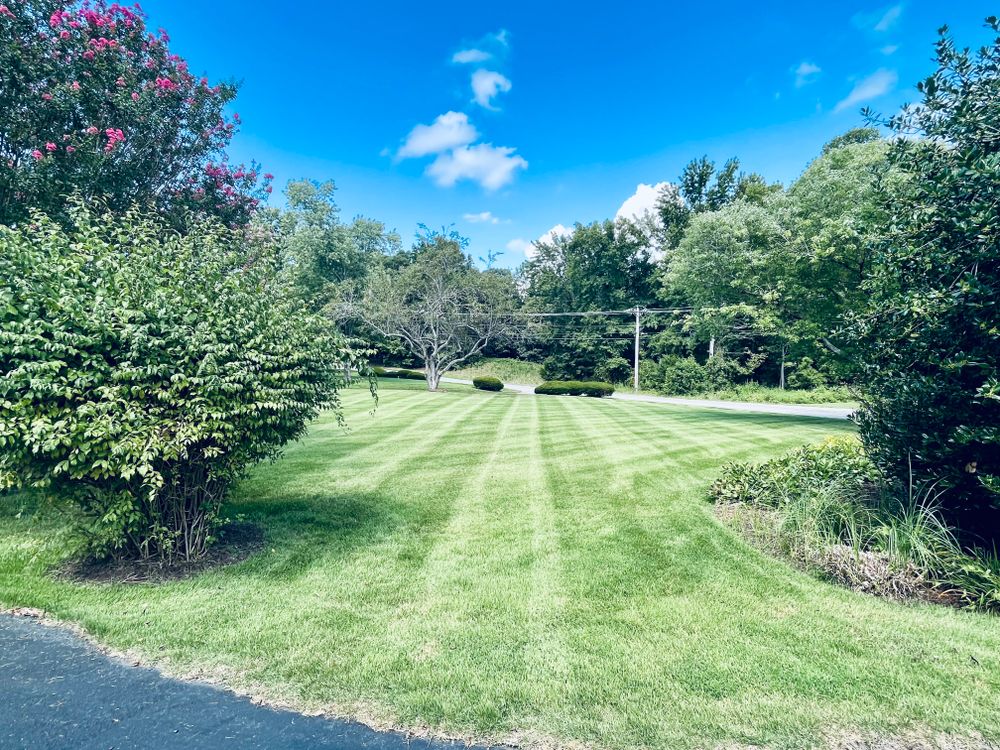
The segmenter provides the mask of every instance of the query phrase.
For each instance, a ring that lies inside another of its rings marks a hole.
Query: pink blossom
[[[116,85],[120,87],[122,87],[126,85],[126,81],[123,77],[119,77],[116,81]]]
[[[263,176],[265,180],[270,180],[274,179],[274,175],[270,173],[265,173]]]
[[[138,102],[140,98],[140,96],[138,92],[132,92],[131,97],[134,102]]]
[[[14,14],[10,10],[6,5],[0,5],[0,15],[2,15],[11,18],[15,18]]]
[[[71,89],[75,91],[79,91],[80,89],[80,85],[77,81],[73,81],[71,85]]]
[[[87,128],[85,132],[90,135],[96,135],[99,131],[97,127],[95,126],[91,126]]]
[[[44,156],[42,152],[41,151],[36,149],[37,150],[33,150],[31,154],[33,158],[37,161],[41,160]]]
[[[52,96],[51,94],[46,92],[41,95],[41,98],[46,101],[51,101],[53,97]]]
[[[66,40],[69,39],[71,35],[69,31],[65,30],[61,30],[63,31],[60,31],[59,35],[62,40]]]
[[[57,146],[55,143],[51,142],[47,142],[45,145],[46,150],[50,152],[57,150]]]
[[[76,150],[74,146],[67,146],[65,150],[66,150],[67,153],[72,153]]]
[[[82,57],[85,59],[89,60],[93,60],[95,57],[95,53],[91,50],[87,50],[87,51],[83,53]]]

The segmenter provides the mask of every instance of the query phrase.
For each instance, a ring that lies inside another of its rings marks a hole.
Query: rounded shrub
[[[503,382],[498,378],[490,376],[482,376],[473,378],[473,384],[474,388],[481,390],[498,392],[503,390],[504,386]]]
[[[535,387],[534,393],[540,395],[566,395],[575,396],[608,397],[614,393],[615,387],[609,383],[573,381],[547,381]]]
[[[391,377],[385,367],[378,366],[372,366],[371,368],[372,374],[378,377]]]
[[[426,380],[424,373],[412,370],[405,369],[401,369],[394,372],[392,376],[402,379],[421,380]]]

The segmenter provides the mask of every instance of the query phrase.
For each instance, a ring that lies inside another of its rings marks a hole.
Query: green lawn
[[[376,721],[484,738],[512,737],[604,748],[753,746],[804,747],[834,732],[977,731],[1000,741],[1000,619],[941,608],[894,605],[826,585],[756,553],[715,521],[703,490],[723,461],[757,459],[850,427],[844,424],[616,401],[481,393],[457,385],[435,394],[384,383],[377,412],[361,388],[345,394],[351,432],[345,436],[331,419],[322,420],[276,465],[263,466],[241,487],[229,510],[262,523],[268,534],[267,550],[242,564],[164,585],[76,585],[48,578],[45,570],[62,556],[63,529],[40,520],[15,500],[0,502],[0,603],[38,607],[77,623],[116,649],[132,649],[176,672],[207,674],[306,709],[324,708]]]
[[[506,383],[530,384],[540,384],[544,379],[541,375],[541,364],[510,358],[483,358],[475,364],[448,372],[446,376],[469,380],[481,376],[490,376],[497,377]]]

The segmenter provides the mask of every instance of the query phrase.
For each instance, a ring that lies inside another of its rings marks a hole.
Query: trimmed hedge
[[[425,375],[421,372],[404,369],[396,369],[392,370],[379,366],[372,366],[372,371],[377,377],[386,378],[393,378],[419,380],[425,380]]]
[[[498,378],[490,376],[480,376],[473,379],[473,387],[480,390],[500,392],[504,389],[504,383]]]
[[[608,383],[596,382],[566,381],[547,381],[535,387],[534,393],[541,395],[561,395],[599,397],[607,397],[612,395],[615,390],[614,386]]]

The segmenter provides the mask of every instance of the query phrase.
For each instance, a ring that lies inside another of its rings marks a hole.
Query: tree
[[[693,308],[687,326],[698,332],[701,339],[715,341],[714,354],[725,356],[740,352],[737,347],[766,336],[778,337],[782,358],[789,342],[794,339],[794,320],[790,314],[790,307],[795,295],[792,287],[794,258],[790,252],[788,235],[771,206],[759,206],[743,201],[737,201],[720,209],[695,216],[675,251],[663,279],[666,294],[683,300]]]
[[[480,353],[486,346],[509,335],[513,329],[513,316],[516,293],[512,277],[509,272],[498,270],[477,271],[463,251],[465,241],[455,233],[424,232],[413,251],[396,257],[396,266],[380,266],[369,275],[358,298],[347,310],[382,336],[398,340],[424,367],[428,389],[437,390],[443,374]]]
[[[802,341],[814,344],[807,354],[819,360],[822,368],[848,375],[852,367],[848,343],[840,333],[846,313],[860,310],[867,302],[862,283],[870,270],[872,250],[878,234],[887,223],[884,191],[897,189],[899,174],[890,170],[886,158],[889,143],[879,138],[875,128],[854,129],[832,140],[787,191],[785,199],[774,204],[781,222],[788,232],[797,261],[793,269],[799,291],[790,302],[799,321]]]
[[[306,313],[284,277],[278,246],[265,234],[225,228],[216,222],[198,223],[179,235],[161,220],[136,213],[93,215],[79,208],[71,210],[66,228],[37,213],[16,228],[0,227],[0,477],[21,487],[38,488],[64,503],[82,530],[87,554],[189,560],[203,554],[214,537],[221,505],[232,482],[255,462],[277,456],[284,444],[300,436],[321,408],[338,408],[338,389],[344,385],[344,364],[360,364],[324,318]]]
[[[1000,35],[976,54],[956,49],[945,28],[937,45],[938,70],[917,86],[923,97],[919,106],[907,107],[884,123],[899,136],[888,151],[889,163],[903,175],[901,189],[888,191],[871,273],[864,286],[870,304],[852,320],[859,348],[864,393],[857,421],[868,452],[881,468],[901,482],[938,483],[946,513],[970,537],[1000,538],[1000,499],[995,490],[1000,483],[1000,220],[998,190],[1000,183]],[[990,17],[988,27],[1000,33],[1000,22]]]
[[[192,212],[216,216],[228,224],[244,224],[269,191],[269,175],[261,175],[258,166],[230,166],[225,150],[239,122],[238,114],[227,119],[223,109],[235,99],[236,87],[231,84],[210,85],[207,79],[193,76],[185,61],[170,51],[167,33],[149,34],[141,10],[103,2],[67,2],[59,0],[9,0],[0,7],[0,225],[26,220],[30,208],[39,208],[54,217],[65,216],[66,198],[76,193],[87,201],[99,197],[114,211],[123,211],[135,204],[175,213]]]
[[[334,200],[336,188],[332,180],[322,183],[308,180],[290,181],[285,191],[287,205],[283,211],[272,211],[272,219],[281,241],[294,283],[299,293],[316,310],[340,300],[347,292],[343,285],[361,280],[385,256],[399,251],[399,236],[389,231],[379,222],[357,216],[349,225],[340,221],[338,208]]]
[[[780,190],[780,185],[769,186],[761,175],[754,173],[739,173],[739,160],[733,156],[717,171],[715,163],[705,155],[689,162],[682,171],[678,185],[666,182],[657,199],[657,212],[660,222],[659,247],[664,251],[674,249],[680,241],[692,217],[703,212],[718,210],[738,199],[760,203],[773,191]]]
[[[555,237],[552,241],[536,243],[534,256],[522,266],[521,275],[527,286],[526,308],[536,312],[585,312],[601,310],[619,310],[652,303],[654,296],[654,265],[650,257],[648,238],[630,221],[603,221],[587,225],[577,224],[571,234]],[[536,327],[535,336],[549,358],[545,375],[554,377],[591,378],[599,364],[631,351],[632,337],[630,325],[620,319],[594,316],[550,319]]]

